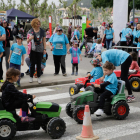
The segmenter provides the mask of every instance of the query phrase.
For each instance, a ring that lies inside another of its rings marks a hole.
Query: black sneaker
[[[54,76],[59,75],[56,73],[54,73]]]
[[[30,75],[30,73],[29,68],[25,73],[26,75]]]
[[[63,76],[67,76],[67,74],[65,73],[63,73]]]

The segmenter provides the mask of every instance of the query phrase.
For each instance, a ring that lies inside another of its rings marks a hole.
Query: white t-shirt
[[[95,49],[98,50],[102,50],[102,44],[96,44]]]

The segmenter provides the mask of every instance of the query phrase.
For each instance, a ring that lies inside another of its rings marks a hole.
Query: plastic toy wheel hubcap
[[[126,107],[123,105],[122,105],[118,107],[118,114],[120,115],[124,115],[126,112]]]
[[[56,130],[59,130],[59,126],[58,127],[57,125]]]
[[[137,81],[133,81],[132,84],[133,87],[135,88],[139,87],[139,83]]]
[[[83,120],[84,112],[84,110],[79,110],[77,113],[77,115],[78,119]]]
[[[8,137],[9,136],[11,132],[11,128],[7,125],[2,125],[0,128],[0,136],[3,137]]]
[[[72,96],[74,93],[74,88],[72,88],[70,90]]]

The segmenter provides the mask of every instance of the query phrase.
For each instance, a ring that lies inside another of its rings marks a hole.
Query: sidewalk
[[[46,69],[45,67],[44,73],[41,78],[42,82],[42,84],[38,84],[37,79],[38,78],[34,78],[33,81],[33,83],[29,83],[29,76],[25,74],[28,68],[25,62],[24,64],[25,65],[21,67],[21,72],[24,73],[25,76],[22,78],[21,79],[21,85],[20,89],[27,88],[37,87],[44,86],[48,86],[61,84],[74,83],[76,78],[83,77],[85,77],[87,73],[88,72],[92,71],[93,67],[90,63],[91,58],[84,57],[84,52],[85,50],[83,48],[82,55],[82,60],[78,66],[79,68],[78,72],[78,76],[71,76],[72,71],[71,56],[70,54],[67,54],[66,59],[66,71],[67,75],[66,77],[62,76],[62,73],[60,69],[59,75],[55,76],[53,75],[55,71],[52,52],[50,50],[48,46],[47,47],[48,59],[46,65]],[[4,58],[3,60],[3,69],[4,73],[3,75],[5,80],[6,73],[5,60]],[[23,44],[26,48],[27,51],[27,45],[26,41],[23,41]],[[107,49],[103,49],[104,52]],[[120,69],[120,67],[117,67],[117,69]],[[0,86],[2,85],[1,83]],[[27,58],[27,55],[26,56]]]
[[[54,73],[54,68],[55,70],[54,66],[52,53],[47,46],[48,59],[46,65],[47,63],[47,65],[44,71],[44,74],[41,76],[42,84],[38,84],[37,79],[38,78],[33,78],[33,83],[29,83],[29,75],[26,75],[25,72],[26,72],[28,68],[25,62],[23,67],[22,65],[21,68],[21,72],[24,73],[24,77],[22,78],[21,79],[21,87],[20,87],[21,89],[25,88],[29,88],[43,86],[47,86],[60,84],[73,83],[74,83],[76,78],[86,76],[87,70],[81,69],[80,66],[79,65],[79,69],[78,76],[71,76],[72,71],[71,60],[71,55],[67,55],[66,60],[66,69],[67,75],[66,77],[62,76],[62,74],[61,69],[59,75],[55,76],[53,75]],[[6,74],[5,59],[3,59],[3,67],[4,75],[3,73],[4,79],[5,80],[6,76],[5,78]],[[27,51],[27,45],[25,40],[23,43],[23,44],[26,48]],[[83,57],[83,62],[84,61],[85,61],[84,59],[87,59]],[[92,68],[90,64],[88,65]],[[83,64],[81,67],[84,67]],[[91,60],[88,58],[89,59],[88,62]],[[0,86],[2,85],[0,82]]]

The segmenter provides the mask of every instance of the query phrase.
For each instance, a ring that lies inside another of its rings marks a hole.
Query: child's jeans
[[[78,64],[72,64],[72,73],[74,73],[74,70],[76,66],[76,72],[78,72]]]
[[[20,72],[21,66],[22,65],[17,65],[17,64],[10,63],[10,68],[14,68],[19,70]],[[19,75],[19,81],[18,79],[17,83],[20,84],[20,77]]]
[[[110,97],[114,94],[110,91],[105,89],[105,91],[101,94],[100,99],[99,105],[99,109],[103,109],[105,104],[105,99],[111,98]]]

